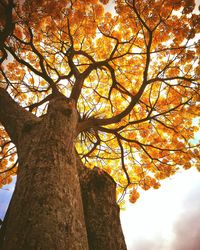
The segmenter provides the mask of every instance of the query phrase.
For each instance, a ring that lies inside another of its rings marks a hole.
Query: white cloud
[[[195,185],[184,201],[183,206],[183,211],[180,215],[174,226],[174,231],[175,237],[171,247],[171,250],[199,250],[200,248],[200,194],[200,182],[199,185]]]
[[[126,211],[121,213],[121,220],[125,237],[126,239],[128,250],[195,250],[200,249],[200,211],[200,174],[193,168],[191,169],[177,174],[171,179],[165,180],[159,190],[150,190],[143,193],[141,198],[136,204],[128,205]],[[198,248],[194,248],[199,244]],[[195,241],[198,244],[192,243]]]

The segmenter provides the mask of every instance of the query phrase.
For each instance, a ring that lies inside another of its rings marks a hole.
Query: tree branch
[[[0,87],[0,121],[4,127],[13,142],[17,145],[17,143],[23,127],[27,122],[34,121],[38,121],[39,119],[31,113],[27,111],[16,103],[6,91],[6,90]]]
[[[13,0],[9,0],[7,4],[4,4],[2,0],[2,2],[0,2],[0,6],[2,5],[4,9],[3,16],[4,19],[5,17],[5,25],[1,31],[0,29],[0,50],[1,50],[3,55],[2,56],[0,59],[0,64],[7,58],[7,54],[5,49],[4,48],[4,43],[6,39],[13,31],[15,26],[13,21],[12,18],[12,11],[14,7],[14,3]]]

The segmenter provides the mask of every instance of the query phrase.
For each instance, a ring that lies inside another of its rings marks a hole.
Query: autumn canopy
[[[122,201],[124,192],[129,193],[130,202],[135,202],[139,196],[139,189],[159,188],[161,180],[174,174],[181,168],[187,169],[193,166],[200,170],[198,142],[194,141],[194,136],[198,129],[197,125],[200,112],[199,84],[200,74],[200,40],[196,39],[200,31],[200,21],[197,9],[194,13],[195,2],[191,0],[152,0],[117,0],[113,3],[106,1],[91,0],[69,1],[27,0],[23,2],[18,1],[14,4],[10,1],[8,7],[5,0],[0,2],[0,9],[4,10],[0,23],[1,40],[0,45],[1,64],[0,69],[0,87],[6,90],[14,100],[38,117],[42,117],[46,114],[49,100],[59,93],[72,99],[78,113],[78,123],[76,131],[75,146],[84,164],[89,168],[97,167],[111,175],[117,184],[118,200]],[[0,126],[0,186],[10,183],[17,171],[18,163],[15,142],[10,140],[3,126]]]

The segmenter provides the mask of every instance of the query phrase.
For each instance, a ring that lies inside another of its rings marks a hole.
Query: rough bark
[[[22,129],[25,125],[26,124],[34,123],[40,120],[40,119],[24,109],[14,102],[8,93],[4,89],[0,87],[0,121],[11,138],[13,142],[17,145]]]
[[[10,136],[17,146],[19,161],[19,165],[16,188],[7,212],[0,234],[0,250],[31,250],[44,249],[75,250],[109,250],[113,249],[118,250],[126,250],[126,247],[121,227],[119,216],[119,208],[116,203],[115,183],[111,177],[104,172],[99,172],[96,167],[92,170],[85,168],[78,156],[74,154],[74,147],[73,143],[77,124],[77,114],[71,102],[67,103],[66,98],[55,98],[50,102],[47,114],[42,118],[38,118],[22,108],[12,100],[5,90],[0,88],[0,104],[2,108],[0,110],[0,120]]]
[[[127,250],[121,226],[119,214],[120,210],[116,202],[116,185],[114,181],[107,173],[96,168],[92,170],[86,169],[82,163],[79,157],[77,155],[77,165],[79,173],[84,211],[85,221],[87,230],[88,238],[89,250]]]
[[[14,124],[18,130],[17,142],[17,146],[19,161],[19,166],[15,191],[9,209],[2,248],[4,250],[20,250],[55,249],[64,250],[68,249],[73,250],[88,250],[87,235],[85,227],[79,181],[76,168],[76,162],[73,144],[77,122],[77,117],[75,109],[70,108],[65,100],[57,98],[53,100],[49,107],[47,115],[43,119],[35,121],[26,119],[26,113],[24,116],[25,123],[17,128],[18,123],[13,120]],[[0,118],[6,128],[6,120],[13,119],[13,117],[7,117],[4,111],[1,110]],[[10,100],[10,108],[16,107],[16,112],[11,115],[20,112],[22,118],[21,110]],[[15,134],[8,125],[7,131]],[[3,97],[8,98],[4,94]],[[2,97],[0,102],[2,103]]]

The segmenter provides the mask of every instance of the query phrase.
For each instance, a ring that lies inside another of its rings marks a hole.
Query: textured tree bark
[[[55,98],[50,102],[47,114],[42,118],[37,118],[29,112],[22,108],[12,100],[5,90],[0,88],[0,108],[0,120],[10,136],[17,146],[18,151],[19,163],[16,188],[2,227],[0,231],[0,250],[35,250],[39,249],[44,250],[48,249],[71,250],[126,250],[126,247],[121,227],[119,216],[119,209],[116,203],[115,183],[111,177],[104,172],[100,172],[96,169],[90,170],[84,167],[80,159],[74,152],[74,141],[77,122],[77,114],[71,103],[67,102],[65,98]]]
[[[85,221],[87,230],[88,238],[89,250],[127,250],[121,226],[119,214],[119,208],[116,202],[116,185],[113,179],[104,171],[99,171],[96,167],[92,170],[86,169],[82,163],[78,155],[77,156],[77,165],[79,173],[84,211]]]
[[[25,119],[26,121],[20,131],[18,129],[17,145],[19,164],[16,187],[14,193],[7,217],[6,227],[4,229],[2,250],[35,250],[39,249],[44,250],[48,249],[71,250],[88,250],[87,240],[80,189],[79,181],[76,168],[76,161],[74,151],[74,140],[77,123],[77,115],[75,109],[71,108],[64,99],[56,98],[50,103],[47,115],[43,119],[35,121]],[[5,115],[2,110],[1,118]],[[8,132],[13,129],[8,127]]]

